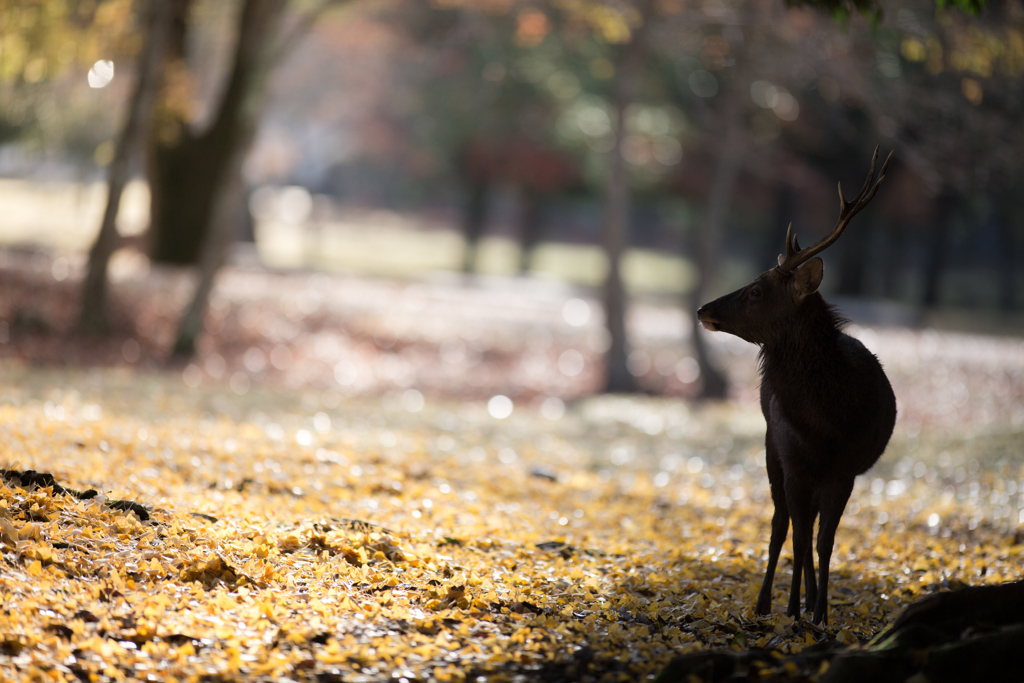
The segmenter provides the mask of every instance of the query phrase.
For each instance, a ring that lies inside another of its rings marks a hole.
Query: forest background
[[[736,661],[767,676],[822,677],[837,647],[866,643],[917,597],[1019,576],[1024,411],[1022,139],[1024,8],[1019,2],[938,6],[929,2],[783,4],[775,1],[419,0],[0,1],[0,327],[8,472],[52,472],[68,491],[93,488],[144,507],[111,509],[32,491],[29,480],[4,478],[4,605],[0,668],[115,677],[153,667],[163,675],[390,676],[391,669],[438,680],[459,676],[646,677],[686,649],[767,647],[775,658]],[[901,408],[895,437],[882,463],[859,483],[841,531],[832,625],[826,630],[750,613],[769,526],[754,348],[695,328],[693,310],[774,264],[790,222],[805,244],[826,233],[836,216],[835,182],[855,193],[876,145],[896,156],[879,196],[827,254],[824,290],[887,369]],[[174,588],[167,604],[138,601],[151,587]],[[800,654],[811,643],[824,644],[828,657]]]

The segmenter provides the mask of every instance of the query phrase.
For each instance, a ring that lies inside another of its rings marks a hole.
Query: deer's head
[[[765,344],[786,330],[809,296],[816,294],[823,277],[823,261],[816,256],[836,241],[854,216],[874,198],[885,175],[892,157],[891,151],[876,178],[875,173],[878,151],[876,146],[869,172],[861,191],[851,202],[847,202],[839,184],[840,212],[838,222],[831,233],[808,248],[801,249],[790,225],[786,237],[786,254],[778,256],[779,265],[763,273],[746,286],[700,307],[697,312],[698,320],[707,330],[728,332],[754,344]]]

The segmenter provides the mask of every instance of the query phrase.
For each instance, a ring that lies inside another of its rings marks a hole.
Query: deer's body
[[[851,207],[842,199],[840,223],[833,234],[803,252],[792,238],[787,237],[787,254],[777,268],[767,271],[745,287],[703,306],[697,315],[706,329],[728,332],[760,346],[761,399],[766,424],[766,464],[774,506],[768,565],[755,610],[760,615],[771,611],[771,589],[780,552],[792,521],[793,531],[794,569],[787,614],[799,615],[801,576],[806,582],[806,602],[816,624],[827,619],[827,591],[830,559],[836,530],[857,477],[878,461],[888,442],[896,419],[896,398],[877,358],[857,340],[842,331],[843,321],[817,292],[823,273],[822,260],[812,257],[834,241],[851,218],[875,193],[869,181]],[[814,571],[812,539],[815,518],[819,518],[817,578]],[[874,178],[874,160],[869,180]]]
[[[882,455],[892,432],[896,415],[895,395],[878,361],[858,340],[843,333],[833,313],[817,292],[781,340],[761,347],[761,406],[766,422],[766,461],[775,511],[773,518],[768,567],[756,609],[760,613],[770,613],[771,590],[776,563],[792,520],[794,557],[805,557],[803,564],[795,561],[788,613],[795,616],[800,610],[800,575],[806,571],[806,603],[816,623],[827,617],[827,592],[830,557],[838,524],[849,498],[856,476],[868,470]],[[811,543],[815,517],[820,517],[818,543],[818,574],[815,578]]]
[[[762,411],[769,426],[776,433],[774,447],[784,446],[793,458],[792,466],[801,466],[810,475],[834,474],[849,477],[861,474],[873,465],[884,451],[894,425],[896,408],[892,389],[876,357],[856,339],[842,332],[842,321],[818,293],[813,293],[778,337],[761,346],[760,359]]]

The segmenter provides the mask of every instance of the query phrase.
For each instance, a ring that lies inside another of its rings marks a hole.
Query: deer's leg
[[[790,519],[786,499],[782,467],[769,436],[766,442],[766,463],[774,509],[769,547],[769,558],[762,585],[755,608],[755,614],[771,614],[771,596],[774,577],[781,549],[786,539]]]
[[[812,498],[813,494],[811,487],[804,482],[790,478],[786,483],[786,496],[793,527],[793,537],[794,559],[792,584],[787,614],[793,618],[800,615],[800,594],[801,574],[812,545],[815,506]],[[816,597],[821,598],[821,593]]]
[[[807,550],[804,562],[804,575],[805,603],[807,611],[813,611],[815,607],[817,598],[817,588],[813,555],[813,549],[812,544],[808,543]],[[813,528],[813,517],[812,519],[812,530]]]
[[[827,623],[827,600],[829,573],[829,565],[837,528],[853,487],[853,479],[835,483],[824,490],[821,499],[821,514],[817,544],[819,567],[819,591],[814,608],[813,623],[818,624]]]

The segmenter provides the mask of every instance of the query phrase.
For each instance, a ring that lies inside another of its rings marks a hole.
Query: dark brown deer
[[[896,415],[896,398],[877,358],[856,339],[842,332],[845,322],[817,291],[823,276],[823,261],[815,257],[838,239],[852,218],[873,199],[888,169],[891,153],[875,179],[877,147],[866,182],[857,197],[848,204],[839,185],[840,216],[832,233],[806,249],[800,249],[791,227],[787,231],[785,256],[779,255],[779,266],[763,273],[748,285],[701,307],[696,314],[705,329],[729,333],[760,346],[761,406],[766,422],[766,462],[774,508],[768,564],[754,612],[770,614],[772,585],[779,555],[792,519],[794,558],[793,575],[787,614],[794,617],[800,614],[800,585],[802,571],[806,578],[806,605],[816,624],[827,620],[827,593],[830,561],[836,531],[857,476],[870,468],[881,456],[892,433]],[[817,543],[819,572],[815,582],[811,537],[816,517],[820,517]]]

